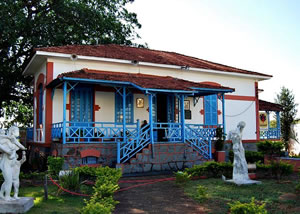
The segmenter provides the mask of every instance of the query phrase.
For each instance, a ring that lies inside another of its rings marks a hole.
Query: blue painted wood
[[[280,124],[281,126],[280,121],[280,112],[276,112],[276,117],[277,129],[280,130],[281,130]]]
[[[223,129],[223,133],[226,134],[226,128],[225,113],[225,96],[223,92],[222,97],[222,115]]]
[[[153,133],[153,114],[152,116],[153,112],[153,95],[151,93],[148,95],[149,103],[149,116],[150,132],[150,139],[152,146],[153,144],[154,140],[153,136],[154,138]]]
[[[209,95],[204,97],[204,106],[205,114],[204,112],[205,118],[205,124],[208,125],[217,125],[218,121],[217,116],[218,118],[217,111],[217,95]]]
[[[66,80],[63,84],[63,137],[62,135],[63,139],[63,144],[67,143],[66,142],[66,105],[67,89],[67,83]]]
[[[123,118],[122,120],[123,114],[123,91],[121,95],[119,92],[116,92],[115,95],[115,121],[118,123],[123,123]],[[126,123],[132,123],[133,121],[134,112],[133,111],[133,97],[132,93],[128,93],[130,94],[126,94],[126,98],[125,113]]]
[[[123,142],[125,143],[127,142],[126,125],[126,87],[123,87],[123,93],[122,97],[123,99],[122,104],[122,108],[123,122],[122,120],[123,124]]]
[[[180,107],[181,117],[181,121],[182,137],[182,141],[185,142],[185,118],[184,103],[185,96],[183,95],[181,95],[180,98]]]

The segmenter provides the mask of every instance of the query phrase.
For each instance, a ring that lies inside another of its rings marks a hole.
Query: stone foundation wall
[[[201,155],[200,155],[187,145],[182,143],[160,143],[154,145],[154,155],[152,155],[152,149],[151,145],[145,148],[139,153],[137,154],[135,158],[130,159],[129,163],[119,164],[118,163],[117,167],[122,169],[123,174],[140,173],[150,172],[169,171],[173,171],[182,170],[185,168],[189,168],[193,166],[193,165],[197,165],[201,164],[205,161]]]
[[[116,166],[117,158],[117,144],[113,143],[94,143],[70,144],[52,143],[51,146],[51,154],[54,156],[64,157],[65,161],[63,168],[66,169],[75,167],[83,165],[82,164],[82,154],[87,152],[85,151],[91,152],[91,156],[94,156],[95,152],[92,151],[97,151],[99,154],[98,160],[98,164],[104,166],[114,167]]]

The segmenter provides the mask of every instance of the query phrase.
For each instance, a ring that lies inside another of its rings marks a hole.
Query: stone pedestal
[[[34,198],[30,197],[20,197],[20,199],[8,201],[3,201],[5,200],[0,199],[0,213],[24,213],[28,211],[33,207],[34,203]]]

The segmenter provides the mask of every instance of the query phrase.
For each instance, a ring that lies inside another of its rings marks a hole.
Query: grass
[[[30,214],[41,214],[39,213],[47,214],[51,214],[70,213],[75,214],[80,212],[80,210],[84,205],[84,198],[86,198],[87,197],[74,196],[67,194],[62,194],[58,196],[57,195],[57,187],[53,186],[48,186],[48,200],[44,200],[44,191],[43,186],[30,187],[32,186],[28,187],[21,187],[20,190],[20,197],[33,197],[35,198],[34,203],[34,207],[27,213]],[[91,190],[86,190],[89,191]]]
[[[228,203],[239,200],[241,202],[251,202],[251,197],[255,197],[256,200],[266,204],[266,207],[269,213],[281,214],[288,213],[300,213],[300,196],[290,199],[280,199],[280,195],[281,196],[288,193],[295,193],[295,187],[298,181],[285,182],[279,183],[275,180],[262,180],[263,183],[260,185],[238,186],[231,184],[225,183],[220,179],[206,179],[202,180],[190,181],[184,186],[185,193],[200,203],[205,207],[208,213],[212,213],[216,214],[220,213],[228,213],[229,208]],[[206,200],[199,200],[197,188],[200,185],[204,186],[206,190],[207,196]]]

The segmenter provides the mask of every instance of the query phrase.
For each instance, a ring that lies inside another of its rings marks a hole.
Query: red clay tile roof
[[[134,61],[145,62],[170,65],[185,66],[196,68],[206,69],[213,70],[238,73],[244,74],[264,76],[265,77],[273,77],[269,75],[256,72],[244,70],[208,61],[172,52],[161,51],[144,48],[139,48],[127,46],[110,44],[106,45],[72,45],[52,47],[37,48],[35,51],[42,51],[60,53],[81,55],[82,56],[90,56],[107,58],[127,60]]]
[[[282,106],[280,104],[272,103],[267,101],[261,100],[259,100],[259,110],[262,111],[282,111]]]
[[[174,78],[169,76],[159,76],[151,75],[136,73],[112,72],[93,70],[85,68],[77,71],[68,72],[60,74],[57,78],[58,79],[62,77],[67,77],[87,79],[106,80],[126,82],[130,82],[135,84],[143,88],[176,90],[181,90],[192,91],[191,87],[199,88],[216,89],[225,89],[234,90],[234,89],[227,87],[208,84],[198,83],[185,80],[181,79]]]

